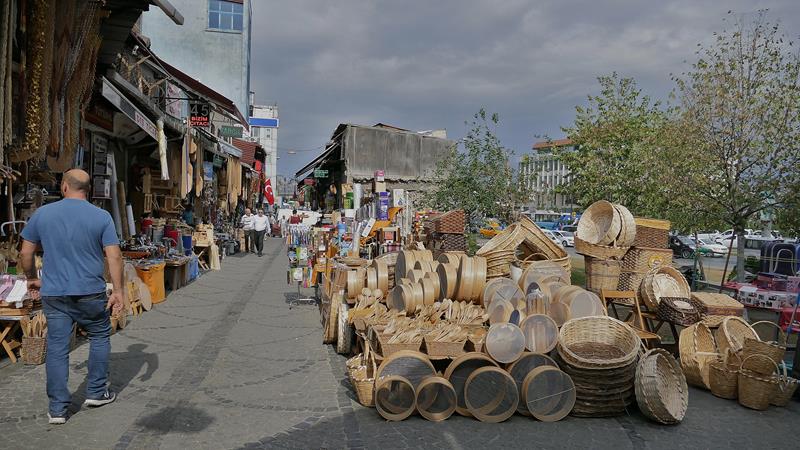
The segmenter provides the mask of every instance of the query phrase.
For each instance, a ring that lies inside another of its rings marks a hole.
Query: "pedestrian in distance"
[[[109,387],[108,378],[111,327],[109,309],[115,314],[120,312],[124,306],[123,262],[114,223],[109,213],[91,204],[87,199],[90,188],[90,176],[82,170],[74,169],[65,173],[61,184],[62,200],[38,208],[22,231],[21,263],[27,279],[28,291],[33,298],[41,297],[43,309],[47,322],[46,382],[49,401],[49,424],[62,424],[66,422],[71,398],[68,386],[70,342],[73,324],[78,323],[88,334],[90,345],[85,406],[98,407],[114,402],[116,395]],[[44,253],[44,262],[41,281],[35,267],[35,253],[40,245]],[[107,297],[104,275],[104,255],[107,260],[113,288],[112,294]]]
[[[259,257],[263,256],[263,248],[264,238],[266,231],[270,225],[268,216],[265,215],[263,209],[259,209],[257,214],[254,219],[254,225],[256,245],[257,252]]]
[[[302,218],[298,213],[296,209],[292,211],[292,214],[289,219],[289,224],[301,224],[302,222]]]
[[[254,224],[256,215],[252,214],[250,209],[246,208],[243,216],[240,221],[245,237],[245,252],[255,253],[255,233]]]

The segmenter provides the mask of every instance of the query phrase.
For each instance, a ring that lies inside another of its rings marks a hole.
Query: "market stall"
[[[668,222],[636,218],[622,205],[598,201],[582,216],[575,239],[578,252],[585,256],[586,287],[572,284],[571,262],[564,249],[551,241],[536,224],[524,217],[495,236],[472,256],[460,250],[442,247],[461,244],[453,235],[464,234],[463,213],[455,212],[421,218],[419,236],[400,236],[396,241],[402,250],[371,256],[364,240],[344,254],[332,249],[336,237],[321,245],[328,270],[321,272],[320,306],[325,343],[335,344],[337,352],[354,356],[347,360],[348,375],[361,405],[375,408],[386,420],[404,420],[416,412],[428,420],[443,421],[454,413],[490,423],[503,421],[518,412],[541,421],[558,421],[566,416],[597,417],[624,415],[636,404],[646,417],[661,424],[680,424],[688,408],[688,383],[756,410],[787,403],[798,383],[785,373],[785,337],[755,330],[768,327],[746,322],[742,317],[743,304],[726,295],[691,291],[682,274],[671,266],[671,251],[667,248]]]

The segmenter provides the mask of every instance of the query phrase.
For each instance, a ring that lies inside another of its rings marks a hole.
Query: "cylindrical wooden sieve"
[[[457,401],[455,390],[451,383],[446,378],[435,376],[424,379],[417,388],[416,395],[416,405],[419,413],[428,420],[437,422],[445,420],[451,416],[456,409]]]
[[[457,402],[456,411],[460,415],[468,417],[472,415],[468,411],[464,397],[464,389],[466,381],[473,371],[479,368],[489,366],[497,367],[497,363],[484,353],[474,352],[470,352],[459,356],[450,363],[445,371],[444,377],[451,383],[456,393]]]
[[[400,421],[405,419],[411,415],[416,408],[416,395],[414,387],[408,379],[398,375],[390,375],[382,378],[376,378],[374,399],[376,408],[380,415],[387,420],[394,421]]]
[[[467,408],[472,415],[483,422],[492,423],[501,422],[509,418],[516,412],[519,400],[518,389],[514,380],[505,370],[497,367],[483,367],[472,372],[465,384],[464,395]]]

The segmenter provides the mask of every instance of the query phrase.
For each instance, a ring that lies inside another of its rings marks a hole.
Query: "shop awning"
[[[154,139],[158,141],[158,137],[156,124],[143,113],[118,89],[105,77],[102,77],[102,88],[101,92],[104,97],[144,131]]]
[[[224,141],[218,141],[221,150],[225,153],[236,158],[241,159],[242,155],[242,151],[236,147]]]
[[[338,143],[335,143],[329,147],[322,153],[308,164],[298,171],[296,172],[295,176],[296,178],[306,174],[320,165],[331,155],[338,146]]]

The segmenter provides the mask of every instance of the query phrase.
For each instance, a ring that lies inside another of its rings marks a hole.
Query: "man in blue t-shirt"
[[[89,203],[87,197],[90,187],[90,176],[82,170],[74,169],[64,173],[61,189],[64,198],[57,202],[40,207],[30,219],[22,232],[23,243],[21,252],[22,266],[28,281],[28,289],[32,297],[41,296],[43,309],[47,320],[47,354],[46,358],[47,392],[49,399],[49,420],[51,424],[65,424],[71,399],[68,385],[70,338],[73,324],[77,323],[88,332],[90,343],[85,406],[102,406],[115,400],[116,395],[108,386],[108,363],[110,351],[110,326],[109,309],[116,313],[122,310],[124,302],[123,277],[123,261],[114,224],[109,213]],[[107,298],[104,274],[104,255],[107,260],[113,287],[113,294]],[[43,251],[42,280],[38,279],[35,263],[35,252],[40,245]]]

